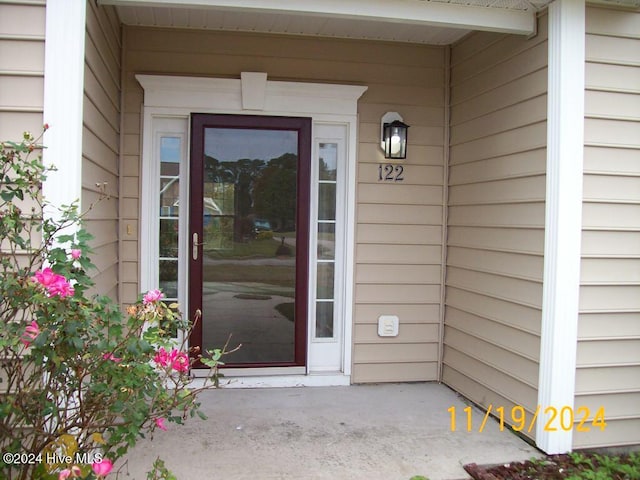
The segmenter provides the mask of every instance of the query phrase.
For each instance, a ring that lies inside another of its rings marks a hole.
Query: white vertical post
[[[551,406],[560,411],[563,406],[574,406],[580,279],[584,129],[585,0],[557,0],[549,5],[548,74],[548,107],[546,200],[544,279],[538,400],[541,410],[537,424],[536,439],[537,446],[547,453],[564,453],[572,449],[572,429],[566,431],[558,427],[556,431],[546,431],[544,427],[546,421],[545,408]]]
[[[43,158],[45,165],[55,165],[57,171],[50,173],[43,186],[43,196],[53,206],[68,205],[81,198],[81,176],[83,111],[86,0],[75,1],[72,5],[66,0],[47,0],[46,7],[44,100],[44,121],[50,127],[45,134],[43,141],[44,145]],[[49,209],[43,213],[50,218],[56,218],[56,209]]]
[[[43,161],[46,166],[54,165],[57,170],[49,173],[42,187],[43,196],[49,205],[43,212],[43,217],[55,220],[59,218],[58,208],[63,205],[70,205],[77,200],[80,208],[81,190],[82,136],[83,120],[84,70],[86,0],[79,0],[72,3],[67,0],[47,0],[46,7],[44,85],[44,99],[43,120],[49,127],[43,138]],[[73,392],[69,397],[57,399],[59,406],[63,406],[72,414],[78,406],[78,396]],[[48,426],[52,432],[58,427],[53,421]],[[63,231],[68,234],[73,232]]]

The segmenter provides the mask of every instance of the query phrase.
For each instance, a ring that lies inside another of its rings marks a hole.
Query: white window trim
[[[70,9],[67,0],[48,0],[46,7],[45,53],[44,78],[44,97],[43,120],[51,126],[44,134],[43,142],[46,147],[43,151],[43,160],[45,165],[55,165],[57,170],[49,173],[42,187],[44,197],[54,207],[71,204],[77,201],[80,208],[82,188],[81,179],[85,48],[86,10],[86,2],[81,2]],[[45,209],[44,215],[49,218],[58,218],[59,212],[55,209]]]
[[[256,88],[255,92],[243,92],[243,81],[239,79],[228,79],[193,77],[146,75],[135,75],[144,90],[142,171],[145,178],[153,169],[153,117],[175,117],[189,119],[192,112],[200,113],[299,116],[310,116],[313,122],[322,122],[346,125],[348,133],[347,156],[345,234],[346,243],[345,256],[349,261],[344,264],[344,335],[343,376],[351,376],[351,353],[352,349],[354,257],[355,251],[355,204],[357,133],[357,101],[366,90],[367,86],[268,81],[264,86],[262,82],[246,81],[252,77],[259,78],[256,72],[243,72],[245,88]],[[152,245],[156,234],[152,229],[152,224],[143,217],[149,212],[153,212],[152,184],[143,179],[141,201],[141,245]],[[155,279],[151,256],[140,255],[141,274],[140,283],[142,291],[154,287]],[[245,99],[251,95],[251,109],[243,109],[243,95]],[[189,232],[181,231],[182,238],[186,238]],[[345,380],[336,380],[339,384]]]
[[[180,170],[182,178],[188,178],[188,169],[189,165],[188,148],[189,139],[188,128],[188,118],[162,116],[162,120],[168,119],[160,125],[154,123],[151,118],[147,121],[152,128],[150,135],[145,133],[143,149],[150,153],[143,157],[142,168],[146,180],[142,183],[141,194],[144,205],[141,216],[141,220],[147,214],[147,220],[141,222],[140,231],[140,242],[138,256],[140,260],[141,275],[140,290],[144,292],[158,287],[157,282],[159,271],[159,243],[158,239],[160,200],[158,194],[160,190],[160,163],[152,160],[159,157],[159,138],[168,136],[181,138],[181,151]],[[179,217],[179,266],[187,265],[188,247],[188,225]],[[180,268],[178,278],[178,304],[186,305],[187,296],[183,293],[188,291],[188,276],[185,272],[185,268]],[[187,197],[188,193],[187,182],[181,181],[179,189],[180,200]],[[183,341],[180,334],[177,342]]]
[[[313,156],[319,160],[319,144],[324,142],[337,144],[338,152],[336,203],[335,232],[335,244],[336,250],[333,262],[336,274],[334,278],[334,296],[332,300],[334,307],[334,336],[328,338],[316,337],[315,333],[317,306],[317,269],[319,261],[317,256],[319,192],[320,184],[318,172],[318,164],[314,165],[311,181],[312,185],[310,242],[315,248],[310,249],[309,289],[308,308],[309,321],[308,342],[308,358],[317,358],[324,353],[335,359],[331,353],[335,345],[343,342],[345,331],[344,322],[335,320],[351,318],[352,304],[347,305],[344,299],[345,285],[345,276],[340,274],[343,270],[342,265],[347,265],[349,244],[346,238],[346,229],[345,212],[339,207],[346,204],[346,197],[349,193],[343,186],[348,178],[347,169],[349,165],[347,149],[349,134],[347,126],[333,123],[325,125],[321,122],[314,122],[314,133],[312,141]],[[344,348],[339,356],[339,366],[330,362],[322,365],[316,364],[312,373],[319,373],[326,374],[337,371],[343,371],[345,367]],[[328,131],[322,127],[329,127]]]
[[[536,445],[548,454],[564,453],[572,449],[572,429],[550,432],[545,429],[546,420],[545,409],[551,405],[559,411],[564,406],[574,406],[577,339],[579,304],[582,219],[582,191],[584,138],[585,0],[557,0],[549,6],[548,114],[544,277],[538,400],[541,410],[536,432]]]

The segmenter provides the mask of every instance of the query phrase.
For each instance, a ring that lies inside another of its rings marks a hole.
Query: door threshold
[[[220,371],[225,377],[239,377],[262,376],[298,375],[306,375],[306,367],[302,366],[289,366],[287,367],[260,367],[238,368],[229,367],[220,369]],[[205,367],[204,369],[193,369],[192,373],[196,378],[201,377],[206,377],[210,371]]]
[[[351,384],[351,380],[349,375],[345,375],[339,372],[311,374],[268,374],[265,372],[258,375],[253,375],[235,376],[224,371],[224,377],[220,378],[220,388],[280,388],[303,387],[328,386],[347,386]],[[205,378],[196,376],[190,384],[190,388],[198,388],[204,386]],[[210,381],[206,383],[210,386]],[[260,370],[269,370],[267,369],[257,369]]]

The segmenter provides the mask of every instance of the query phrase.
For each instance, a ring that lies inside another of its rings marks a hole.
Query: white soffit
[[[536,11],[547,4],[547,0],[293,0],[98,0],[102,5],[115,5],[122,22],[129,25],[204,29],[302,35],[406,42],[442,45],[454,42],[473,30],[492,31],[525,35],[535,33]]]

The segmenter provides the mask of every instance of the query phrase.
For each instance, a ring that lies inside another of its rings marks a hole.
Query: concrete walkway
[[[122,469],[120,478],[144,479],[155,458],[160,455],[178,479],[261,480],[313,480],[317,479],[348,480],[406,480],[415,475],[423,475],[433,480],[469,479],[461,465],[473,462],[480,464],[499,463],[538,456],[539,452],[509,431],[500,432],[496,421],[489,419],[482,433],[477,432],[483,417],[482,412],[474,407],[471,413],[475,432],[466,432],[465,402],[449,388],[435,383],[415,384],[389,384],[340,387],[312,387],[265,389],[225,389],[203,392],[200,399],[208,420],[191,419],[183,426],[169,424],[168,432],[157,430],[153,439],[144,440],[129,454],[127,466]],[[456,431],[451,431],[451,406],[455,406],[457,413]]]

